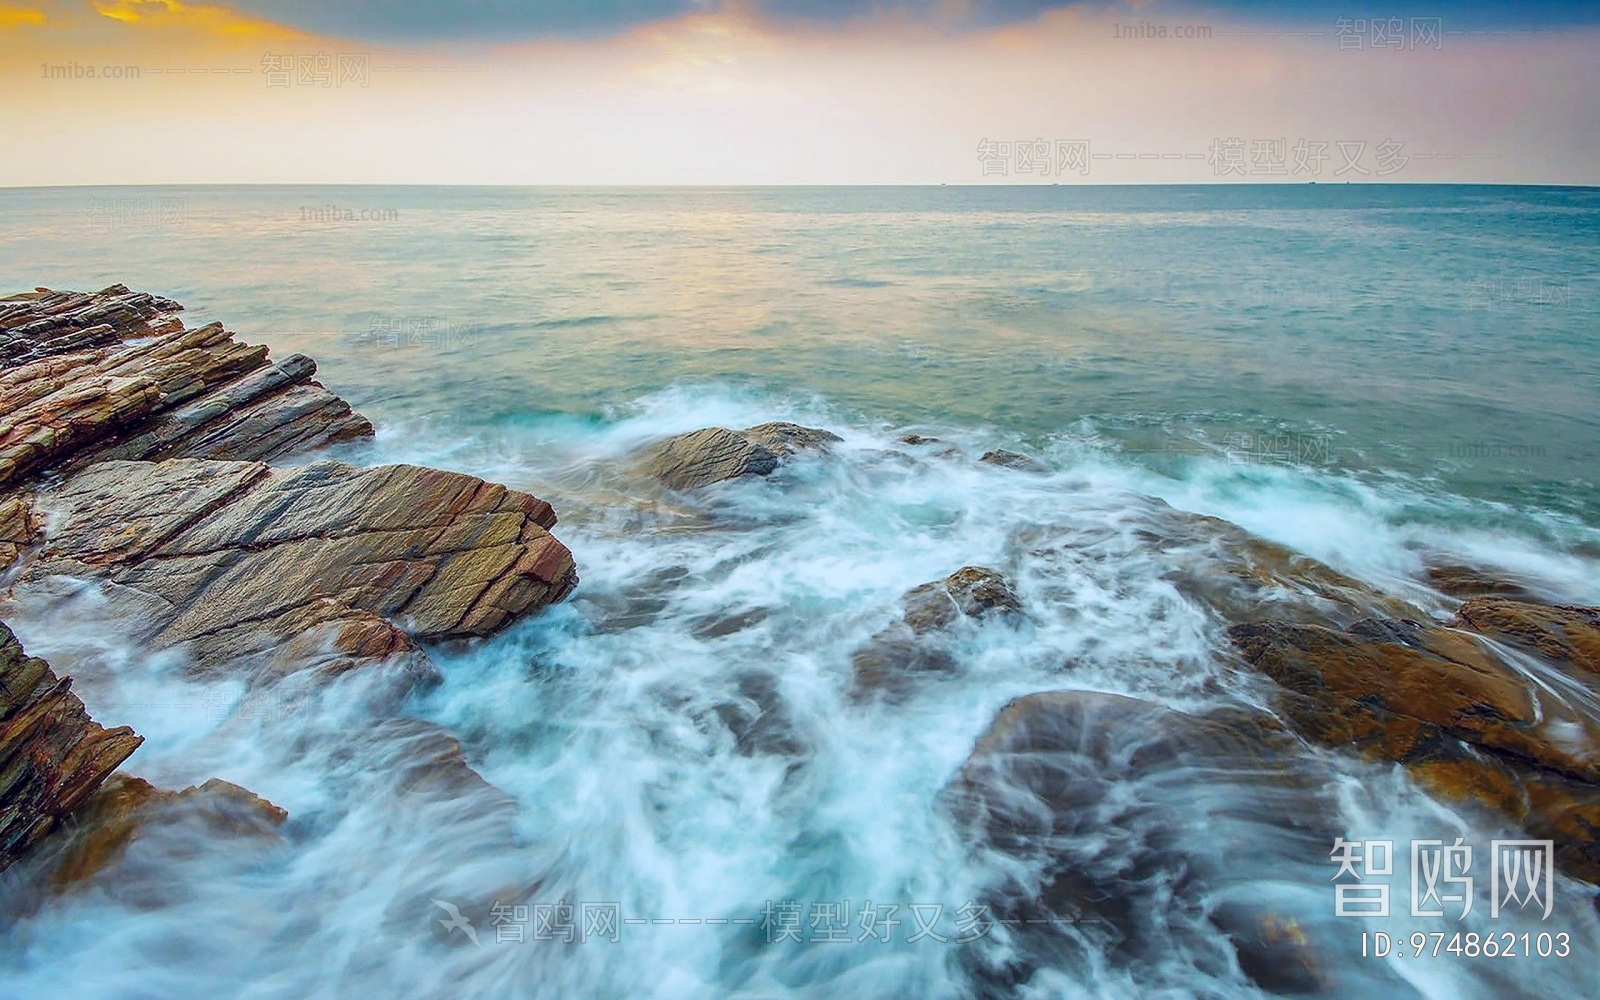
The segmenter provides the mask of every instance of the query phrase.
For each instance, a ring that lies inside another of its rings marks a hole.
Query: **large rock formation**
[[[772,422],[754,426],[738,432],[719,427],[707,428],[671,437],[652,446],[641,455],[638,462],[641,471],[673,490],[687,490],[745,476],[766,476],[773,472],[782,461],[801,451],[819,449],[840,438],[830,432],[784,422]]]
[[[1405,765],[1422,784],[1445,796],[1474,800],[1500,811],[1534,836],[1555,839],[1558,863],[1573,876],[1600,883],[1600,717],[1594,653],[1600,646],[1600,609],[1543,607],[1501,599],[1480,599],[1464,605],[1453,629],[1403,620],[1369,619],[1340,629],[1276,621],[1238,624],[1229,633],[1245,660],[1278,682],[1277,710],[1306,737]],[[1519,655],[1515,662],[1469,629],[1510,644]]]
[[[131,637],[153,648],[180,648],[193,671],[228,672],[262,688],[308,668],[319,678],[379,666],[404,689],[437,673],[417,642],[485,637],[525,613],[565,597],[578,581],[570,552],[549,534],[556,514],[544,500],[469,476],[407,466],[361,469],[330,460],[281,469],[265,463],[373,434],[371,425],[313,379],[315,363],[301,355],[271,360],[265,347],[240,344],[218,323],[186,330],[172,301],[114,286],[98,293],[38,291],[0,300],[0,565],[10,584],[0,604],[41,616],[90,586]],[[139,745],[131,730],[102,730],[41,661],[25,658],[6,631],[0,659],[0,863],[4,867],[76,806]],[[109,829],[152,803],[221,802],[229,798],[208,785],[186,793],[140,791],[138,805],[95,812]]]
[[[189,457],[266,460],[372,435],[372,425],[313,379],[316,364],[302,354],[272,362],[266,347],[240,344],[218,322],[187,330],[176,315],[183,308],[174,302],[117,285],[96,293],[57,292],[46,289],[0,301],[0,487],[15,485],[35,474],[109,458],[138,459]]]
[[[114,600],[142,613],[148,641],[159,647],[189,644],[204,668],[217,666],[298,635],[314,622],[392,619],[418,640],[443,640],[489,635],[522,613],[564,597],[576,581],[571,553],[545,530],[556,522],[550,506],[535,497],[463,475],[401,465],[361,470],[334,461],[276,470],[260,463],[183,460],[158,463],[101,462],[35,501],[53,524],[42,550],[24,565],[16,589],[48,588],[55,576],[115,583]]]
[[[70,691],[70,678],[58,678],[44,660],[26,655],[9,628],[0,623],[0,870],[5,869],[80,805],[100,783],[138,748],[142,739],[126,726],[108,730],[90,719],[81,700]]]

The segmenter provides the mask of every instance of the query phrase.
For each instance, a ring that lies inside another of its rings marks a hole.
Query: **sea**
[[[973,843],[949,808],[951,782],[1001,707],[1031,692],[1074,690],[1130,695],[1185,712],[1270,703],[1271,693],[1237,663],[1218,613],[1173,588],[1186,552],[1149,546],[1127,517],[1150,500],[1224,520],[1448,620],[1456,603],[1428,587],[1428,566],[1470,564],[1560,603],[1600,604],[1600,189],[1400,184],[1137,187],[579,188],[218,186],[0,189],[0,293],[123,285],[177,299],[190,326],[218,319],[241,340],[315,358],[319,380],[375,423],[376,439],[333,456],[360,465],[407,462],[472,473],[549,499],[583,578],[572,598],[483,642],[430,649],[444,681],[380,712],[355,679],[264,699],[234,678],[193,678],[173,655],[134,648],[94,600],[9,621],[28,649],[68,673],[96,719],[147,737],[123,769],[169,789],[223,777],[288,810],[280,842],[248,846],[192,824],[155,829],[129,846],[124,875],[0,914],[0,997],[245,998],[1264,997],[1181,880],[1137,885],[1141,948],[1133,955],[1112,929],[1070,925],[1061,961],[998,977],[1021,929],[986,921],[982,904],[1019,862]],[[1490,868],[1480,860],[1470,914],[1411,915],[1408,845],[1516,837],[1483,814],[1429,798],[1399,769],[1322,748],[1305,750],[1326,772],[1327,821],[1345,840],[1394,844],[1392,917],[1337,914],[1335,845],[1206,819],[1205,808],[1250,812],[1257,789],[1198,773],[1207,790],[1087,825],[1071,849],[1092,860],[1182,814],[1189,839],[1230,864],[1231,891],[1271,905],[1321,956],[1323,996],[1456,998],[1587,996],[1600,989],[1600,920],[1589,889],[1557,877],[1552,911],[1490,914]],[[858,697],[851,656],[900,615],[901,594],[967,565],[994,567],[1015,583],[1027,622],[978,626],[961,640],[958,667],[895,699]],[[790,420],[840,435],[829,453],[689,498],[653,494],[625,474],[632,455],[663,435]],[[1378,933],[1565,934],[1565,956],[1378,955]],[[449,795],[418,795],[442,732],[488,784]],[[783,729],[775,748],[753,750],[735,724],[742,710]],[[975,461],[993,448],[1022,453],[1045,467],[1034,474]],[[1109,796],[1137,800],[1152,789],[1111,775]],[[451,904],[475,930],[443,928]],[[1039,548],[1040,531],[1075,543]]]

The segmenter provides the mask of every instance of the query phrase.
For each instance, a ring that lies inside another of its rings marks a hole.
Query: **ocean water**
[[[1582,887],[1561,881],[1553,915],[1487,917],[1487,867],[1466,920],[1335,918],[1329,840],[1240,819],[1275,806],[1251,783],[1203,773],[1176,789],[1114,772],[1103,777],[1136,835],[1176,840],[1226,873],[1211,897],[1188,898],[1183,883],[1140,883],[1139,954],[1088,927],[1061,931],[1075,946],[1013,983],[987,973],[1027,944],[1001,927],[966,946],[915,935],[920,915],[944,938],[958,937],[961,908],[1037,871],[972,843],[950,811],[947,786],[999,708],[1019,695],[1062,688],[1128,694],[1182,710],[1264,704],[1269,692],[1232,662],[1222,618],[1171,582],[1195,552],[1150,544],[1147,527],[1166,508],[1220,517],[1447,618],[1455,603],[1426,588],[1426,566],[1463,562],[1513,576],[1553,600],[1600,604],[1600,195],[1593,190],[1408,186],[587,191],[583,190],[328,188],[103,188],[0,191],[0,291],[129,285],[183,301],[192,324],[219,318],[242,339],[317,358],[321,379],[379,425],[377,441],[339,454],[356,463],[407,461],[466,471],[535,492],[555,504],[584,581],[573,599],[482,644],[434,650],[445,680],[389,715],[374,715],[353,677],[328,689],[255,691],[185,678],[180,663],[127,647],[92,595],[11,621],[28,648],[71,674],[95,717],[148,736],[125,769],[171,788],[223,776],[288,809],[282,845],[233,845],[187,828],[156,830],[130,847],[122,879],[15,911],[0,930],[0,995],[152,997],[1258,997],[1217,929],[1191,917],[1227,898],[1248,898],[1294,920],[1321,951],[1333,996],[1526,997],[1593,993],[1600,924]],[[994,566],[1015,580],[1027,620],[979,625],[956,637],[957,669],[890,701],[856,696],[850,656],[897,616],[902,592],[968,564]],[[664,497],[626,472],[635,449],[670,432],[778,419],[830,428],[844,438],[831,454],[697,499]],[[1314,820],[1350,839],[1490,839],[1509,835],[1488,818],[1431,801],[1395,770],[1311,750],[1326,810]],[[1362,933],[1448,930],[1567,933],[1569,956],[1512,960],[1361,958]],[[534,941],[537,919],[584,908],[618,917],[616,940]],[[442,730],[493,787],[436,789],[429,777]],[[901,907],[892,941],[857,941],[866,904]],[[438,898],[476,914],[479,943],[437,932]],[[1035,476],[972,461],[995,446],[1026,452],[1051,470]],[[1088,834],[1068,846],[1086,867],[1115,864],[1117,840]],[[816,942],[814,919],[847,902],[851,944]],[[528,906],[521,944],[485,912],[492,899]],[[802,940],[771,940],[778,914],[797,911]],[[901,444],[907,432],[941,438],[950,450]]]

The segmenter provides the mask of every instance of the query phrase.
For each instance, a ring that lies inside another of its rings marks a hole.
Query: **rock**
[[[359,469],[329,460],[281,470],[257,463],[181,459],[161,462],[103,462],[90,467],[36,500],[53,524],[43,548],[23,569],[14,587],[18,600],[47,591],[56,576],[105,581],[121,606],[138,609],[145,621],[141,637],[156,647],[187,646],[199,670],[220,668],[299,636],[312,626],[336,625],[337,644],[356,656],[382,656],[409,650],[411,641],[386,620],[402,622],[415,640],[436,641],[487,636],[526,612],[564,598],[577,582],[571,553],[545,530],[556,522],[550,505],[530,495],[464,475],[408,466]]]
[[[300,354],[275,363],[264,348],[237,343],[219,322],[188,330],[176,316],[181,305],[118,285],[93,294],[45,291],[0,301],[0,450],[0,487],[19,485],[47,471],[80,468],[97,460],[203,457],[266,461],[372,435],[372,425],[313,379],[316,364]]]
[[[1455,618],[1456,625],[1522,648],[1553,661],[1570,664],[1592,674],[1600,674],[1600,608],[1540,605],[1499,598],[1481,598],[1468,601],[1459,609]]]
[[[734,697],[715,706],[715,715],[733,735],[739,752],[745,756],[764,755],[799,757],[805,753],[806,745],[799,735],[779,691],[777,677],[764,671],[750,670],[740,672],[734,679]]]
[[[1023,607],[1005,578],[995,570],[967,565],[946,578],[913,588],[902,597],[903,618],[875,635],[867,645],[852,656],[852,667],[857,696],[875,692],[896,696],[907,694],[916,676],[954,672],[957,664],[939,635],[964,618],[1019,618]]]
[[[1520,583],[1504,579],[1474,567],[1459,565],[1441,565],[1427,567],[1426,575],[1431,586],[1444,595],[1463,599],[1477,597],[1494,596],[1508,598],[1512,600],[1537,602],[1538,597]]]
[[[1438,794],[1477,802],[1502,814],[1536,836],[1557,831],[1557,861],[1568,873],[1591,882],[1600,881],[1600,726],[1588,669],[1561,655],[1569,649],[1581,657],[1583,649],[1565,630],[1570,625],[1580,639],[1594,609],[1556,609],[1491,600],[1469,603],[1459,621],[1466,626],[1481,618],[1487,628],[1505,626],[1509,641],[1525,642],[1542,657],[1531,673],[1505,662],[1496,651],[1470,632],[1407,621],[1368,619],[1343,630],[1283,622],[1244,623],[1230,627],[1230,636],[1246,661],[1278,682],[1277,710],[1306,738],[1404,764],[1423,785]]]
[[[638,462],[642,472],[674,490],[688,490],[744,476],[767,476],[784,460],[803,450],[816,450],[841,439],[830,432],[782,422],[774,422],[755,426],[739,432],[713,427],[671,437],[647,449]]]
[[[939,438],[920,435],[921,434],[910,433],[900,437],[899,440],[902,443],[915,446],[943,443]]]
[[[979,458],[980,462],[1021,471],[1040,473],[1045,473],[1050,471],[1049,467],[1028,456],[1015,452],[1002,449],[995,449],[985,453]]]
[[[1184,595],[1208,606],[1229,622],[1284,620],[1309,623],[1347,625],[1365,618],[1423,619],[1427,616],[1413,605],[1376,590],[1308,556],[1255,535],[1223,519],[1177,510],[1158,501],[1148,506],[1136,531],[1175,568],[1167,576]]]
[[[1325,878],[1312,872],[1336,836],[1326,774],[1273,719],[1234,708],[1190,715],[1134,698],[1088,691],[1052,691],[1021,697],[1003,707],[944,793],[954,819],[974,846],[1006,857],[992,869],[1005,873],[982,900],[1005,926],[1009,951],[973,969],[984,995],[1013,995],[1040,968],[1087,972],[1105,960],[1156,994],[1173,953],[1185,954],[1182,973],[1228,978],[1230,959],[1265,988],[1313,993],[1327,987],[1348,945],[1321,932],[1262,893],[1261,886],[1276,879]]]
[[[41,540],[43,524],[35,513],[31,496],[24,494],[0,497],[0,573],[12,566],[21,555]]]
[[[177,792],[156,788],[143,779],[120,774],[112,776],[72,818],[72,836],[53,860],[52,885],[58,890],[78,885],[117,863],[148,826],[190,823],[200,826],[207,840],[226,837],[277,841],[277,829],[289,816],[285,810],[234,784],[215,778]]]
[[[9,628],[0,623],[0,872],[7,868],[85,800],[143,741],[126,726],[107,730],[89,717],[81,700],[69,690],[71,678],[58,678],[42,659],[27,656]]]
[[[933,629],[947,627],[963,615],[972,618],[982,618],[991,614],[1014,615],[1022,613],[1022,604],[1007,581],[998,571],[981,567],[965,566],[944,579],[913,588],[903,596],[904,621],[917,634],[924,634]]]
[[[791,457],[799,452],[819,450],[842,440],[838,435],[823,429],[809,428],[789,422],[769,422],[747,428],[739,434],[753,445],[767,449],[781,460]]]

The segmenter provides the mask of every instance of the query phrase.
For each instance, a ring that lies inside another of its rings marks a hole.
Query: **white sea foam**
[[[253,712],[236,682],[191,679],[176,664],[129,649],[87,599],[71,619],[18,618],[28,648],[71,670],[97,718],[133,724],[150,738],[128,768],[172,788],[219,776],[255,790],[290,811],[282,845],[242,844],[161,827],[132,844],[120,875],[6,921],[0,995],[20,997],[962,997],[975,990],[955,945],[904,941],[916,928],[908,904],[942,905],[937,932],[954,935],[957,909],[1027,866],[971,844],[952,820],[943,791],[997,711],[1015,696],[1062,687],[1126,694],[1186,710],[1262,701],[1262,682],[1232,668],[1220,619],[1171,584],[1171,561],[1139,535],[1146,496],[1230,520],[1375,585],[1421,587],[1424,552],[1505,567],[1570,600],[1593,600],[1594,561],[1554,548],[1542,532],[1578,530],[1544,514],[1478,529],[1410,516],[1426,505],[1469,514],[1473,505],[1408,482],[1376,482],[1324,471],[1196,459],[1175,477],[1066,438],[1038,453],[1055,467],[1040,475],[975,463],[984,448],[1022,444],[985,429],[929,428],[960,451],[899,444],[896,429],[866,424],[816,399],[792,404],[703,387],[656,394],[597,423],[554,418],[481,427],[386,426],[368,460],[440,464],[534,490],[555,503],[584,580],[572,600],[471,648],[435,650],[444,683],[412,700],[401,720],[372,715],[354,677],[322,690],[283,689],[275,712]],[[1351,958],[1361,932],[1383,923],[1334,919],[1327,850],[1296,856],[1302,840],[1263,832],[1264,842],[1202,845],[1234,866],[1231,892],[1272,901],[1309,927],[1339,961],[1332,995],[1358,997],[1404,978],[1423,997],[1579,994],[1600,949],[1600,924],[1580,891],[1565,883],[1553,922],[1503,920],[1509,928],[1570,932],[1573,956],[1512,966]],[[985,622],[959,631],[954,672],[921,678],[901,700],[854,697],[851,655],[899,615],[900,594],[967,564],[995,567],[1015,581],[1027,620]],[[664,497],[626,474],[628,455],[651,438],[710,424],[738,427],[778,417],[829,427],[844,437],[827,460],[800,458],[771,481],[725,483],[710,501]],[[1015,996],[1254,996],[1220,931],[1173,912],[1161,959],[1133,967],[1106,951],[1077,966],[1040,970]],[[1490,838],[1502,831],[1431,802],[1397,771],[1308,750],[1333,778],[1340,815],[1323,818],[1352,838]],[[815,904],[850,902],[853,940],[863,904],[902,906],[894,943],[769,943],[764,913],[795,901],[808,938]],[[491,901],[531,907],[616,905],[618,941],[536,942],[531,908],[521,944],[496,941]],[[1195,776],[1193,802],[1251,811],[1250,789]],[[437,899],[466,905],[481,944],[439,936]],[[448,762],[448,733],[490,786],[474,785]],[[1109,835],[1075,845],[1089,857],[1117,849]],[[1134,802],[1151,789],[1131,781],[1114,792]],[[1489,930],[1485,904],[1461,929]],[[997,933],[989,957],[1011,953]]]

